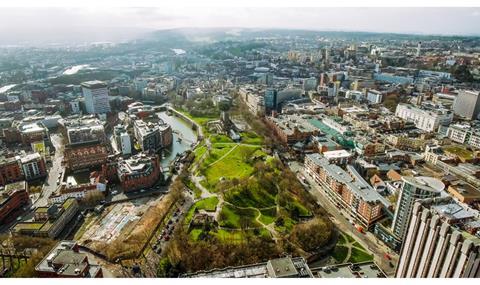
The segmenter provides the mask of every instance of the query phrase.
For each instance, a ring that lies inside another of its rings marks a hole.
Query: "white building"
[[[426,105],[419,107],[407,104],[398,104],[395,113],[396,116],[408,121],[414,122],[416,127],[422,130],[433,132],[437,130],[440,125],[448,125],[452,122],[453,118],[453,113],[449,110],[436,106],[430,106]]]
[[[383,94],[379,91],[375,90],[369,90],[367,93],[367,99],[370,103],[374,104],[378,104],[382,102],[383,98]]]
[[[85,101],[86,111],[90,114],[103,114],[107,113],[111,111],[110,106],[108,95],[107,85],[101,81],[96,80],[92,81],[85,82],[81,84]]]
[[[458,125],[453,125],[448,127],[447,132],[447,136],[453,141],[458,143],[465,144],[472,146],[476,148],[480,148],[480,132],[476,129],[475,129],[468,125],[462,125],[456,124]]]
[[[120,149],[123,155],[126,155],[131,154],[131,148],[132,150],[131,144],[131,140],[129,135],[127,135],[129,134],[125,132],[120,134],[119,139],[120,145]]]

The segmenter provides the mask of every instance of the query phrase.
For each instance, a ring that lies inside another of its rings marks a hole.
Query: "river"
[[[186,53],[186,51],[182,49],[170,49],[177,55],[181,55]]]
[[[82,64],[84,65],[79,65],[73,66],[67,69],[63,72],[63,75],[71,75],[75,74],[82,69],[83,69],[90,66],[87,64]]]
[[[0,94],[3,93],[4,93],[10,89],[16,86],[18,84],[12,84],[8,85],[5,86],[1,87],[0,88]]]
[[[164,168],[168,167],[171,161],[175,159],[177,154],[181,154],[187,150],[191,149],[191,144],[197,141],[197,135],[195,131],[191,129],[189,125],[180,118],[175,116],[170,116],[165,112],[157,113],[158,117],[168,124],[171,125],[173,133],[173,141],[172,146],[163,150],[164,157],[162,159],[161,163]],[[179,136],[181,137],[181,141],[178,141]]]

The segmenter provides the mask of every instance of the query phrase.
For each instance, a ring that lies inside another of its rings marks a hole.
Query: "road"
[[[47,206],[48,204],[48,198],[51,194],[55,192],[58,186],[57,181],[59,177],[59,174],[63,171],[64,167],[62,166],[63,154],[62,137],[57,134],[52,134],[50,138],[55,148],[55,153],[52,159],[52,167],[49,169],[47,178],[39,198],[36,200],[32,206],[32,208]]]
[[[319,205],[323,208],[330,214],[330,218],[335,225],[342,231],[351,235],[364,247],[374,254],[374,259],[378,266],[389,276],[393,276],[395,268],[390,266],[389,263],[391,262],[395,265],[398,261],[398,254],[395,253],[388,247],[376,238],[371,232],[367,232],[366,234],[360,233],[349,221],[324,195],[324,190],[320,187],[325,187],[316,184],[316,182],[308,175],[304,171],[303,165],[297,162],[290,162],[289,166],[293,172],[299,171],[306,179],[312,187],[310,192],[314,197]],[[392,261],[385,259],[385,253],[388,253],[392,257]]]

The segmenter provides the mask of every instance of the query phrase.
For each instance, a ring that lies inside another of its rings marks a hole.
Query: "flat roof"
[[[94,88],[100,88],[107,87],[107,84],[105,82],[97,80],[92,80],[94,81],[88,81],[81,83],[81,86],[87,88],[91,89]]]

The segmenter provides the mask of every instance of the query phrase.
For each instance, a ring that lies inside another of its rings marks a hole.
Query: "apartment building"
[[[384,213],[384,208],[390,208],[391,204],[365,181],[352,165],[347,165],[345,170],[337,165],[333,164],[319,154],[309,154],[305,156],[305,171],[310,176],[319,184],[329,200],[336,206],[345,210],[347,218],[351,218],[366,229],[369,229],[377,221],[383,217]]]

